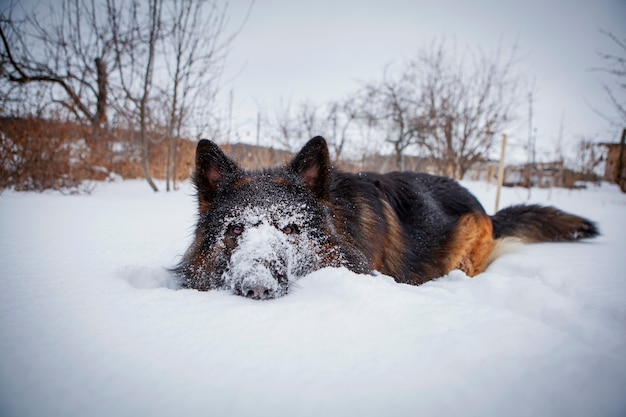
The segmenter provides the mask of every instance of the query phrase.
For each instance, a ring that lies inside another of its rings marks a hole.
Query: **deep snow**
[[[603,236],[585,243],[527,245],[501,257],[484,273],[472,279],[457,271],[419,287],[396,284],[389,277],[356,275],[344,269],[322,270],[301,279],[291,294],[272,301],[255,301],[221,292],[178,291],[164,268],[175,264],[189,244],[195,206],[189,184],[181,192],[153,194],[143,182],[101,183],[91,196],[4,192],[0,197],[0,411],[1,416],[413,416],[418,415],[459,416],[622,416],[626,414],[626,196],[610,184],[581,191],[533,190],[531,202],[553,205],[597,220]],[[482,183],[465,183],[491,211],[496,188]],[[504,189],[503,205],[526,201],[526,189]]]

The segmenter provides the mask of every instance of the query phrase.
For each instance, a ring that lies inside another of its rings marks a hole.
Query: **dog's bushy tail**
[[[582,217],[567,213],[553,207],[534,205],[514,205],[501,210],[491,217],[493,225],[495,239],[510,237],[520,238],[523,242],[566,242],[595,237],[600,234],[595,223]]]

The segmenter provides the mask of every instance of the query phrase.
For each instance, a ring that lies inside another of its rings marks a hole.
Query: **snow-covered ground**
[[[299,281],[296,290],[281,299],[260,302],[219,292],[203,292],[176,289],[164,268],[175,264],[189,243],[195,208],[190,185],[178,192],[153,194],[143,182],[101,183],[91,196],[3,192],[0,201],[0,415],[5,416],[620,416],[626,415],[626,196],[610,184],[581,191],[533,190],[531,201],[553,205],[597,220],[603,236],[587,243],[525,245],[497,260],[488,271],[472,279],[457,271],[419,287],[400,285],[383,276],[360,276],[343,269],[317,271]],[[465,183],[492,210],[495,192],[493,184]],[[503,205],[526,201],[526,189],[504,189]]]

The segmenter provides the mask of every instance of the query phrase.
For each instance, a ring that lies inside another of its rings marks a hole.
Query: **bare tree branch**
[[[600,32],[612,41],[619,51],[619,53],[614,53],[598,52],[598,55],[602,62],[601,66],[592,68],[593,71],[605,73],[612,77],[611,83],[603,82],[602,87],[605,91],[617,114],[618,121],[610,116],[597,111],[600,115],[617,127],[622,127],[626,125],[626,40],[620,40],[617,36],[610,32],[601,29]]]
[[[22,86],[47,84],[59,87],[66,97],[63,101],[52,97],[50,101],[66,109],[79,120],[87,121],[95,127],[100,127],[106,120],[108,80],[108,71],[106,63],[110,44],[101,34],[102,21],[89,19],[89,13],[96,15],[96,3],[84,4],[76,0],[64,0],[58,8],[52,9],[43,21],[35,14],[19,21],[11,17],[12,9],[0,21],[0,36],[2,43],[1,59],[4,64],[2,73],[4,80]]]

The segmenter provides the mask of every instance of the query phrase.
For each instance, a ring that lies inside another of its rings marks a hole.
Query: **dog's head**
[[[269,299],[284,295],[289,291],[290,283],[305,274],[325,266],[338,266],[343,263],[334,238],[334,230],[328,208],[330,173],[330,163],[326,141],[317,136],[309,142],[286,167],[271,170],[248,172],[241,169],[211,141],[201,140],[197,146],[194,180],[198,195],[199,215],[195,240],[177,271],[182,278],[183,285],[201,290],[216,289],[231,290],[236,294],[255,299]]]

